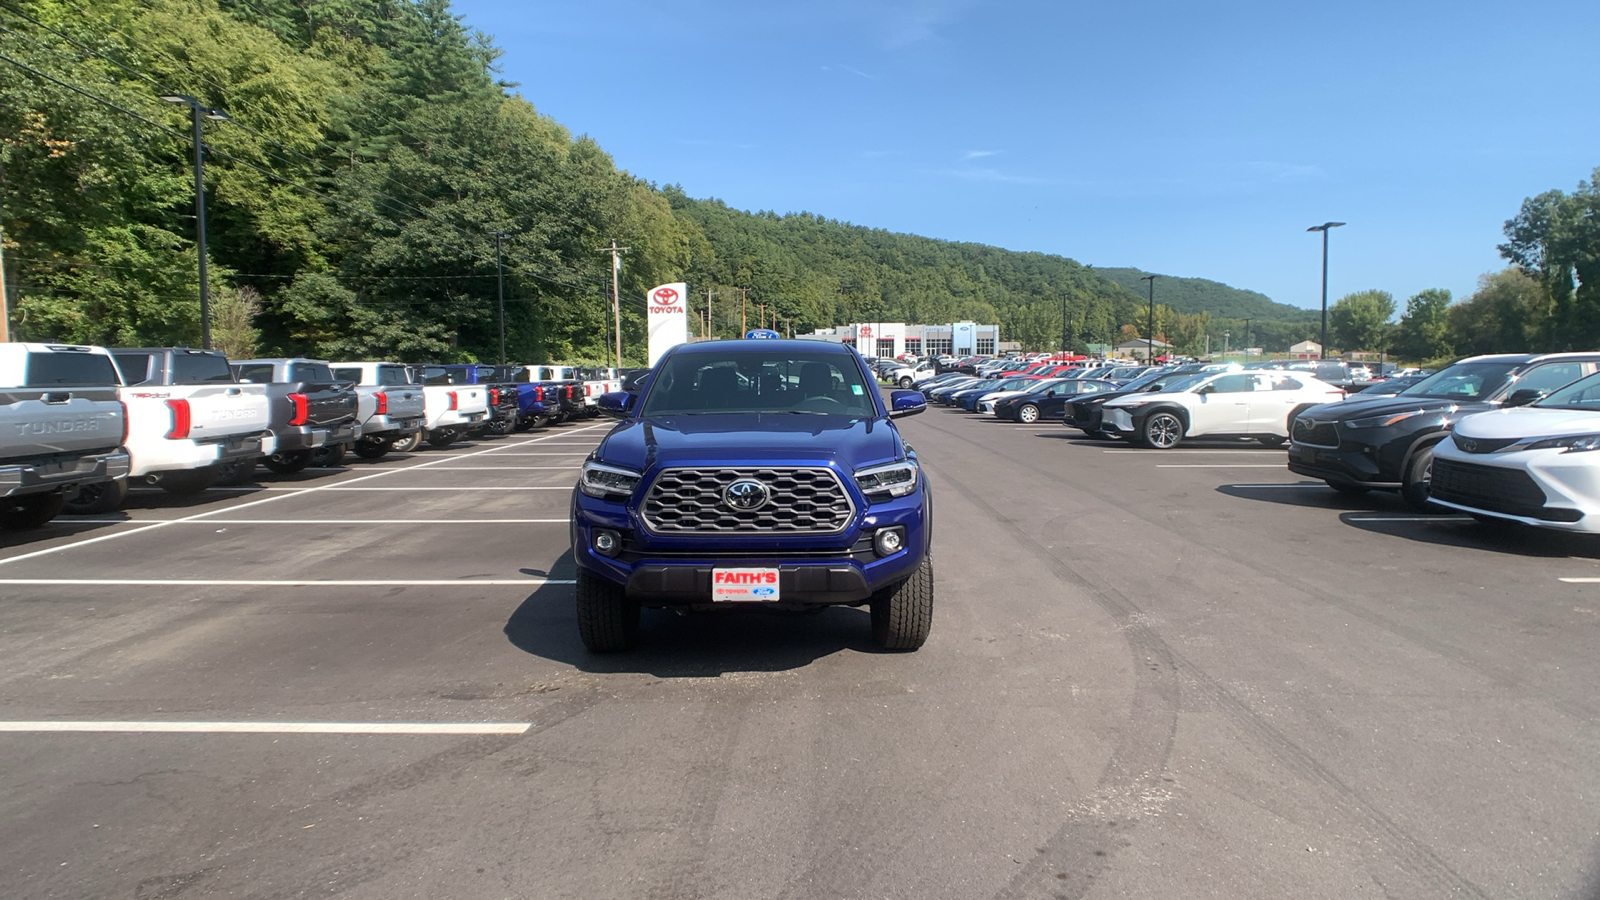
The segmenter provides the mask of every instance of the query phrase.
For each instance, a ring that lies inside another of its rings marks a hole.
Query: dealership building
[[[991,355],[1008,348],[999,343],[999,325],[985,325],[972,322],[959,322],[943,325],[926,325],[884,322],[854,324],[819,330],[803,337],[813,339],[837,341],[853,345],[862,355],[881,358],[896,357],[908,353],[921,356],[947,354],[956,356]]]

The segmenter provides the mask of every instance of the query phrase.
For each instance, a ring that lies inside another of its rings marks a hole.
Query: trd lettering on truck
[[[98,430],[99,422],[97,418],[90,417],[64,421],[21,423],[16,424],[17,434],[21,436],[32,435],[69,433]]]

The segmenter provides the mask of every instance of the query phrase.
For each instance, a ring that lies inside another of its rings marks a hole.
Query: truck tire
[[[631,650],[638,645],[641,612],[638,602],[628,599],[622,587],[580,568],[576,577],[576,608],[580,637],[586,649],[593,653],[607,653]]]
[[[456,442],[461,436],[458,432],[441,430],[429,432],[426,438],[427,442],[432,446],[439,448],[447,447],[451,444]]]
[[[883,649],[894,651],[915,651],[923,645],[930,631],[933,610],[934,588],[931,558],[925,556],[912,576],[899,584],[874,593],[869,602],[873,640]]]
[[[355,454],[364,459],[377,459],[386,455],[392,447],[392,440],[365,438],[353,445]]]
[[[345,454],[345,443],[335,443],[316,448],[311,451],[311,465],[322,468],[338,467],[342,464]]]
[[[1181,419],[1175,413],[1165,410],[1159,410],[1147,416],[1138,433],[1139,438],[1143,445],[1155,449],[1170,449],[1177,446],[1182,439],[1185,429]]]
[[[1408,504],[1420,511],[1437,511],[1427,503],[1431,492],[1431,472],[1434,455],[1434,444],[1429,444],[1417,449],[1405,465],[1402,472],[1401,494]]]
[[[509,420],[503,419],[495,419],[490,422],[486,430],[488,434],[499,436],[504,436],[510,433],[514,426]]]
[[[197,469],[169,471],[157,473],[155,483],[166,492],[176,495],[191,495],[200,493],[215,484],[221,473],[221,465],[215,464]]]
[[[391,443],[390,448],[397,452],[408,453],[416,451],[420,446],[423,439],[422,431],[420,429],[409,436],[397,439]]]
[[[113,512],[121,509],[126,500],[129,489],[128,480],[124,478],[79,486],[78,492],[73,497],[64,499],[64,512],[73,515],[99,514]]]
[[[62,511],[65,505],[65,497],[59,490],[46,493],[38,493],[0,499],[0,529],[17,530],[36,528],[46,524]]]
[[[243,484],[251,480],[260,457],[233,460],[220,464],[220,469],[216,484],[220,486],[235,486]]]
[[[530,415],[522,419],[519,423],[519,429],[525,431],[541,429],[548,426],[551,421],[550,417],[542,415]]]
[[[261,462],[270,470],[281,475],[295,474],[305,469],[311,462],[311,450],[294,450],[275,453],[264,458]]]

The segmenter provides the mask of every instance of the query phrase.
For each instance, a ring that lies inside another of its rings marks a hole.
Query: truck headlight
[[[907,496],[916,490],[918,479],[918,468],[915,462],[908,460],[869,467],[855,472],[855,479],[862,493],[871,498],[890,498]]]
[[[1529,445],[1525,449],[1531,450],[1548,449],[1561,449],[1565,452],[1585,452],[1600,450],[1600,434],[1584,434],[1580,435],[1572,435],[1538,441]]]
[[[628,469],[602,464],[591,460],[584,463],[580,476],[578,487],[586,495],[600,499],[623,500],[630,496],[637,487],[641,479],[641,473]]]
[[[1349,420],[1343,423],[1346,427],[1358,429],[1385,427],[1391,426],[1424,413],[1426,411],[1418,409],[1391,414],[1373,416]]]

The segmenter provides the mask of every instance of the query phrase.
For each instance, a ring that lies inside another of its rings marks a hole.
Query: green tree
[[[1547,304],[1547,294],[1537,279],[1517,268],[1513,267],[1480,277],[1477,289],[1471,297],[1450,307],[1448,313],[1449,343],[1455,353],[1470,355],[1500,352],[1520,352],[1530,349],[1530,336],[1541,331]]]
[[[1449,322],[1449,310],[1452,300],[1450,291],[1440,289],[1426,289],[1408,299],[1405,312],[1400,319],[1395,332],[1393,351],[1396,355],[1412,360],[1432,360],[1449,355],[1452,350]]]
[[[1391,294],[1378,290],[1369,290],[1345,295],[1329,308],[1329,324],[1333,339],[1344,350],[1380,350],[1386,347],[1389,330],[1389,321],[1395,313],[1395,304]]]
[[[1600,344],[1600,169],[1596,169],[1590,181],[1581,182],[1571,195],[1555,189],[1525,200],[1517,216],[1505,223],[1506,243],[1499,246],[1502,255],[1538,282],[1544,295],[1544,308],[1535,327],[1538,348],[1548,350],[1584,349]]]

